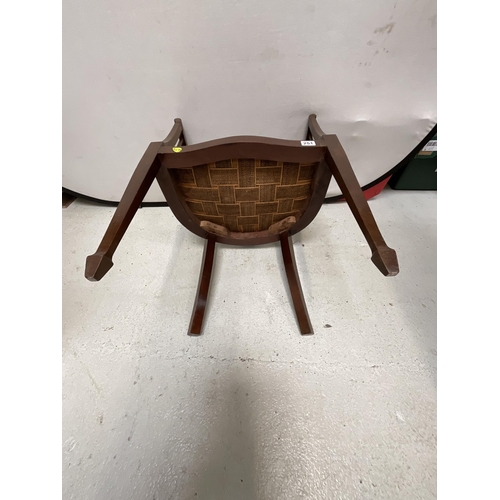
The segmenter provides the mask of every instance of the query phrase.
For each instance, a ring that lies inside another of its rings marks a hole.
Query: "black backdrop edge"
[[[395,166],[377,179],[362,187],[363,191],[369,189],[378,184],[401,169],[405,167],[437,132],[437,123],[424,138],[406,157]],[[103,200],[72,191],[63,187],[62,192],[72,196],[101,204],[107,206],[117,206],[119,202]],[[163,202],[145,202],[141,204],[141,207],[155,207],[168,206],[167,201]],[[324,203],[332,203],[342,199],[344,195],[338,195],[324,199]]]

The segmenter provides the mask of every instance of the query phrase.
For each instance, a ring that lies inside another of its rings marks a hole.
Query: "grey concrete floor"
[[[115,265],[102,281],[94,284],[84,279],[85,256],[95,251],[115,209],[77,200],[63,212],[63,498],[80,500],[253,499],[428,499],[436,497],[436,192],[385,191],[369,202],[386,241],[399,253],[400,275],[386,279],[371,262],[369,249],[346,203],[324,205],[313,223],[293,239],[297,263],[315,335],[301,338],[292,308],[278,244],[249,248],[219,246],[202,337],[187,337],[204,242],[181,226],[167,208],[144,208],[138,212],[115,255]]]

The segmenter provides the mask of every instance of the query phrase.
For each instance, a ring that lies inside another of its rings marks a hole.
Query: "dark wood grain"
[[[319,161],[324,157],[326,146],[302,146],[300,141],[286,140],[254,136],[235,136],[182,147],[181,151],[175,152],[171,146],[162,146],[158,152],[162,157],[162,165],[167,168],[189,168],[193,166],[220,161],[230,158],[236,159],[248,158],[289,162],[310,163]]]
[[[76,197],[69,194],[63,192],[62,195],[62,208],[66,208],[70,206],[76,199]]]
[[[309,317],[304,298],[296,264],[292,238],[288,233],[282,233],[280,236],[280,240],[285,269],[288,282],[296,315],[301,334],[303,335],[314,334],[313,329]]]
[[[324,138],[328,148],[326,159],[334,177],[342,191],[351,210],[372,251],[372,260],[378,269],[386,276],[394,276],[398,274],[399,270],[398,262],[396,252],[392,249],[388,247],[382,236],[357,179],[355,175],[345,152],[336,135],[327,135]]]
[[[206,308],[213,266],[216,239],[210,236],[206,239],[199,281],[195,302],[188,332],[189,335],[197,335],[201,334],[202,326]]]
[[[312,137],[323,140],[327,147],[325,159],[351,210],[372,251],[372,261],[385,276],[394,276],[398,274],[399,268],[396,252],[388,247],[380,232],[380,231],[346,154],[337,136],[324,134],[316,120],[316,115],[310,115],[309,120],[309,131]]]
[[[317,122],[317,118],[316,114],[311,114],[308,118],[308,131],[307,135],[308,139],[313,140],[322,144],[324,144],[323,137],[325,134]]]
[[[311,188],[312,194],[308,204],[302,216],[295,225],[290,228],[290,234],[293,235],[301,231],[309,225],[314,219],[321,208],[325,198],[332,176],[330,171],[324,159],[320,163],[315,176],[312,182]]]
[[[182,121],[180,118],[174,118],[174,125],[171,130],[167,136],[162,142],[162,147],[172,147],[177,145],[181,145],[185,144],[184,133]]]
[[[113,266],[112,257],[116,249],[156,176],[161,166],[157,153],[166,141],[170,144],[176,144],[182,132],[182,124],[178,118],[171,132],[163,142],[154,142],[149,145],[134,172],[130,180],[105,234],[95,254],[86,257],[85,276],[89,281],[99,281]]]
[[[143,199],[150,187],[160,167],[160,163],[157,159],[157,152],[161,146],[160,142],[150,144],[143,156],[130,180],[122,198],[103,238],[96,252],[92,255],[88,256],[86,261],[85,276],[89,281],[98,281],[113,267],[112,257],[117,247],[139,207]]]
[[[156,178],[173,214],[187,229],[206,240],[198,287],[188,333],[192,335],[200,335],[206,309],[214,259],[216,243],[235,245],[256,245],[279,241],[296,316],[302,335],[312,334],[313,330],[304,299],[293,250],[292,236],[310,224],[320,210],[333,175],[371,248],[373,261],[383,274],[393,276],[399,270],[396,254],[384,241],[345,152],[336,135],[324,134],[314,115],[310,115],[308,124],[307,139],[316,141],[314,146],[301,146],[302,142],[251,136],[229,137],[190,146],[186,145],[182,120],[176,118],[172,129],[164,141],[150,144],[132,177],[96,253],[87,258],[85,276],[92,281],[100,280],[113,265],[112,256],[153,181]]]

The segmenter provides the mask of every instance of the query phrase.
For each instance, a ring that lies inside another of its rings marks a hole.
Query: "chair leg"
[[[113,266],[112,257],[117,247],[150,187],[159,169],[159,162],[156,158],[157,152],[163,143],[160,142],[150,144],[136,168],[102,240],[96,252],[92,255],[88,256],[86,261],[85,276],[89,281],[99,281],[109,270]]]
[[[280,243],[287,277],[296,315],[299,325],[300,330],[302,335],[314,334],[304,299],[301,285],[296,265],[292,239],[288,232],[285,232],[280,235]]]
[[[209,289],[213,265],[216,239],[210,236],[206,239],[197,293],[189,328],[188,335],[197,335],[201,334],[202,325],[207,303]]]
[[[324,135],[323,138],[327,144],[328,150],[326,157],[326,161],[348,204],[372,251],[372,261],[379,270],[386,276],[394,276],[398,274],[399,270],[398,262],[396,252],[387,246],[382,236],[346,154],[336,135]]]

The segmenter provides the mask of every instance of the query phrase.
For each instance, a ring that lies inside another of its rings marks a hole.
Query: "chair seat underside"
[[[172,179],[178,193],[184,200],[188,208],[200,222],[207,221],[222,227],[233,233],[267,231],[272,226],[288,218],[293,217],[298,220],[308,205],[311,197],[311,185],[319,163],[307,164],[249,159],[232,159],[188,168],[170,169]]]

